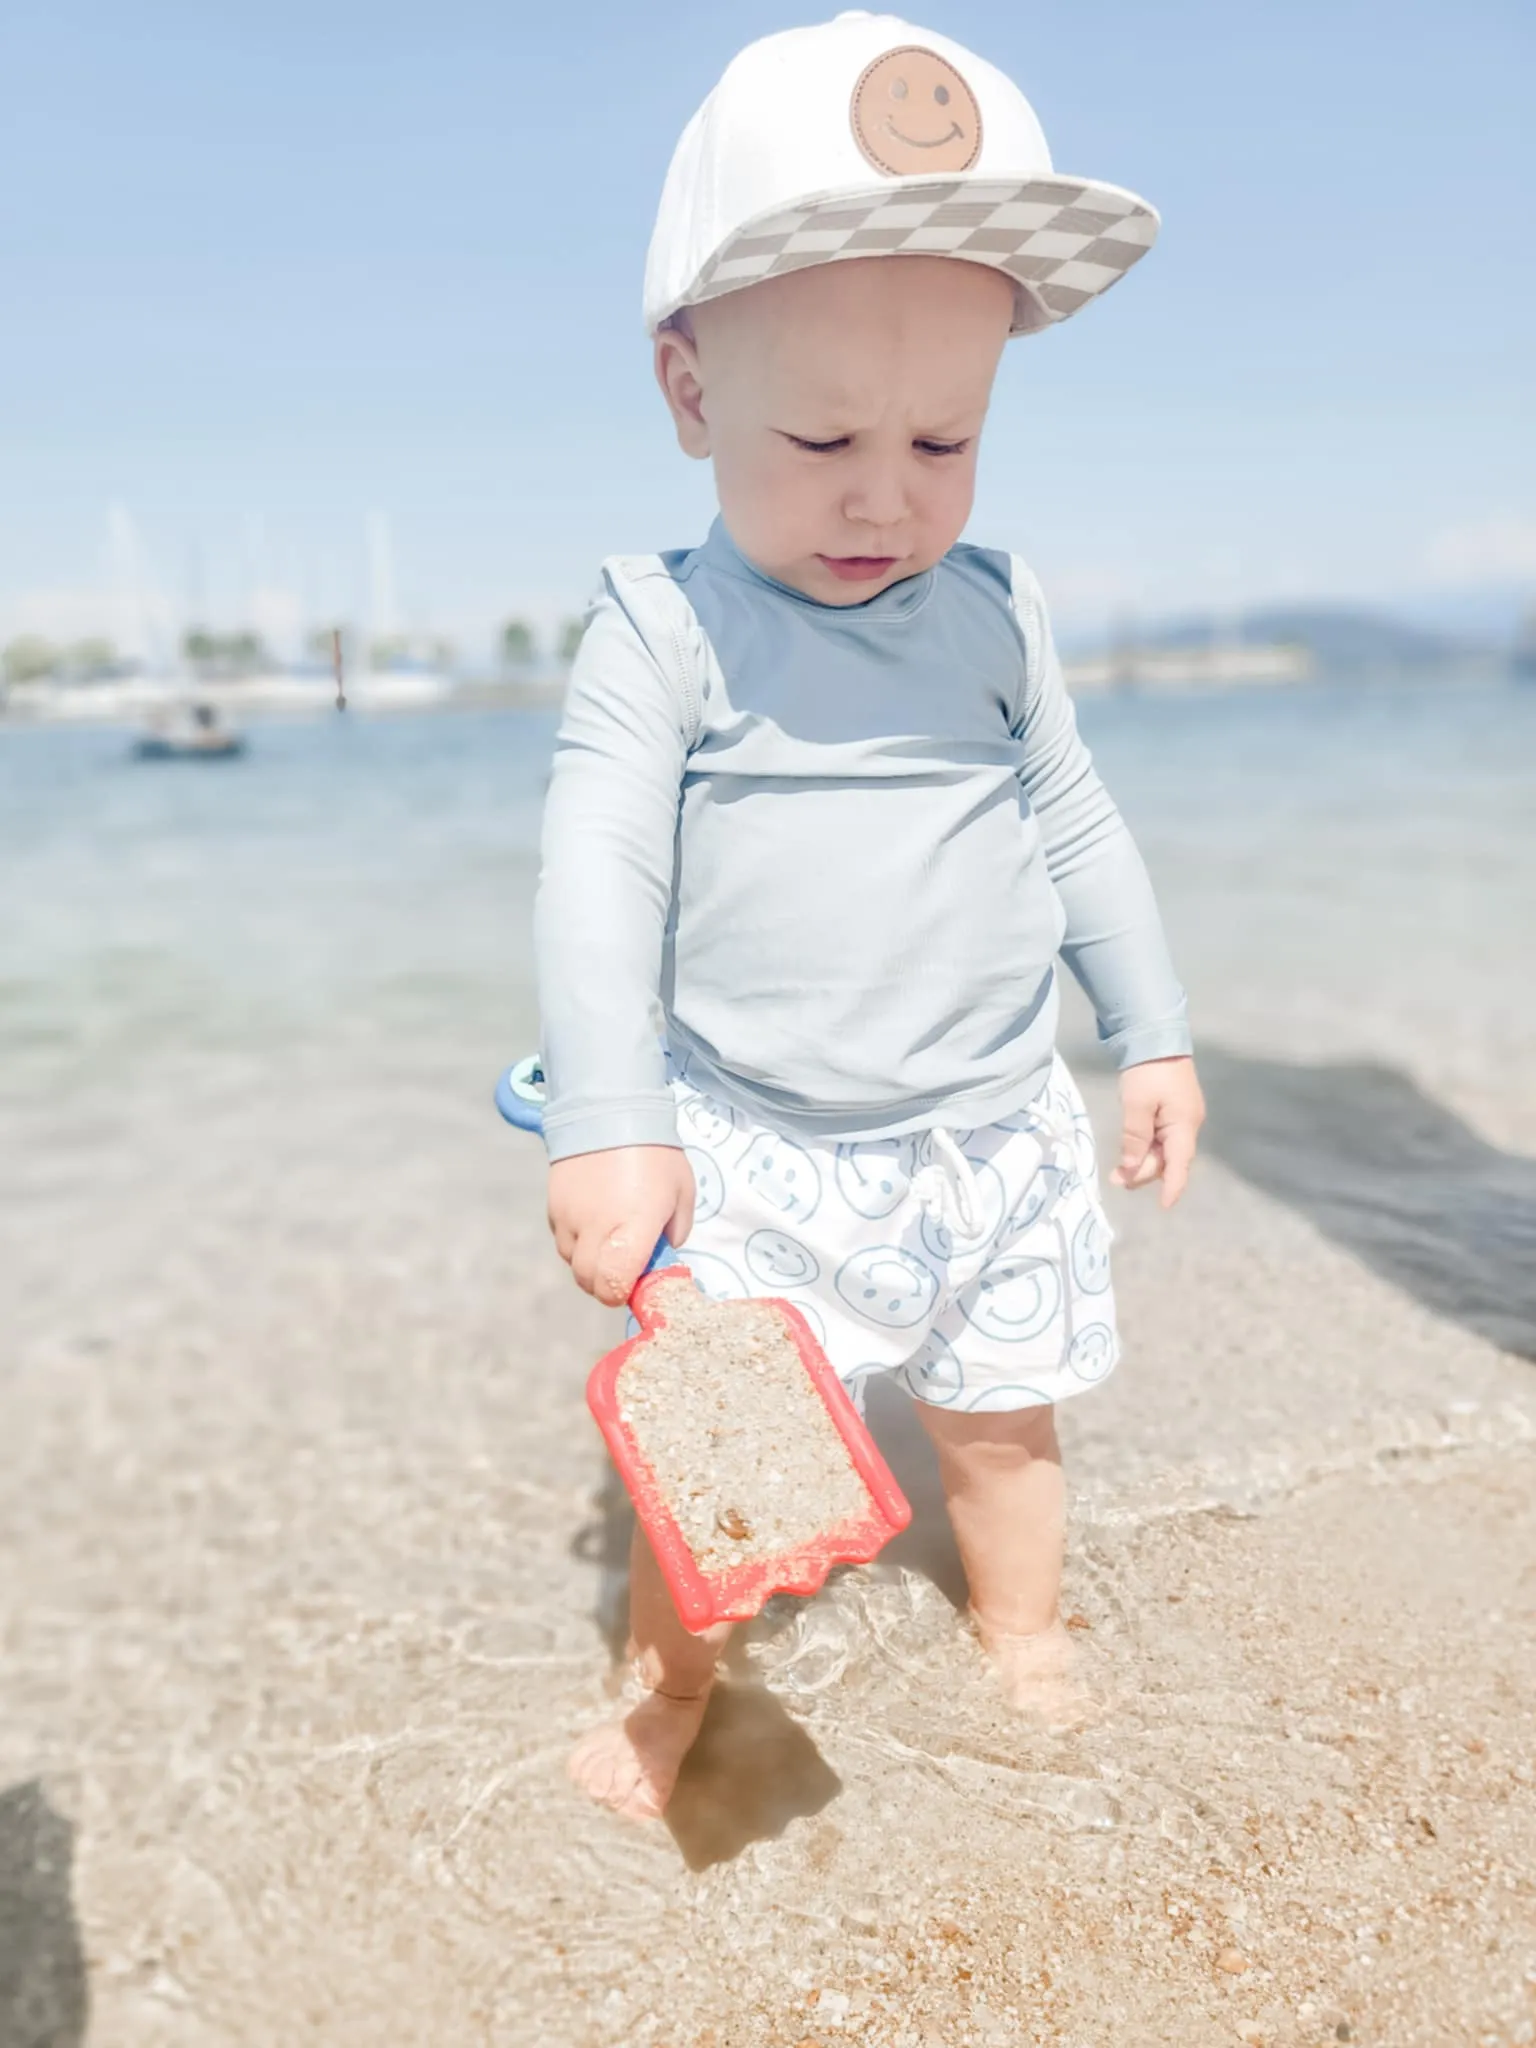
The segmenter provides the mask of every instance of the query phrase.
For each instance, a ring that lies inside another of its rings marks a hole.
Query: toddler
[[[1127,191],[1054,173],[1035,114],[1010,80],[956,44],[891,17],[858,13],[758,41],[735,59],[680,140],[665,187],[645,279],[656,374],[685,454],[712,462],[720,515],[697,549],[608,562],[575,665],[550,783],[536,924],[552,1229],[581,1286],[609,1304],[623,1303],[663,1229],[711,1296],[785,1296],[802,1310],[856,1400],[872,1374],[894,1375],[913,1397],[935,1447],[978,1635],[1016,1706],[1059,1713],[1071,1656],[1058,1611],[1065,1505],[1053,1405],[1105,1380],[1118,1356],[1105,1221],[1082,1098],[1055,1048],[1058,954],[1087,991],[1122,1082],[1119,1185],[1182,1192],[1203,1113],[1184,1007],[1144,866],[1077,733],[1037,582],[1019,558],[961,542],[994,375],[1007,339],[1065,320],[1120,277],[1151,245],[1157,217]],[[642,1536],[632,1554],[631,1639],[636,1695],[623,1719],[585,1739],[570,1768],[590,1795],[636,1817],[662,1812],[703,1715],[724,1633],[688,1634]]]

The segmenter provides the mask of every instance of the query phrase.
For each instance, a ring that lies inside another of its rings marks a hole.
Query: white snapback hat
[[[791,270],[848,258],[887,254],[946,254],[1002,269],[1016,286],[1015,334],[1035,331],[1065,319],[1121,278],[1154,241],[1159,217],[1144,200],[1113,185],[1055,174],[1039,120],[1019,89],[1000,71],[947,38],[886,15],[852,11],[823,24],[768,36],[740,51],[685,129],[670,164],[647,261],[643,313],[651,333],[679,310]]]

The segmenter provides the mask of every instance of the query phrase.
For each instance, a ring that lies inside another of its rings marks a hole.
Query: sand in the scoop
[[[869,1508],[869,1495],[782,1319],[767,1303],[710,1301],[693,1284],[669,1282],[658,1303],[667,1323],[632,1352],[617,1378],[617,1399],[623,1417],[701,1571],[709,1576],[794,1549]]]

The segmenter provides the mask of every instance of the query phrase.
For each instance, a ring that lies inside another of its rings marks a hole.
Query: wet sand
[[[899,1400],[879,1403],[878,1426],[919,1513],[880,1565],[774,1609],[742,1639],[667,1823],[631,1828],[585,1806],[561,1776],[570,1742],[608,1710],[627,1523],[581,1401],[584,1369],[617,1326],[578,1298],[546,1244],[536,1155],[488,1115],[484,1042],[470,1031],[394,1063],[285,1042],[167,1058],[119,1090],[108,1075],[0,1108],[0,1260],[6,1424],[0,1444],[4,1714],[0,1719],[0,2039],[58,2044],[538,2044],[538,2048],[790,2048],[980,2043],[1376,2044],[1396,2048],[1531,2042],[1536,2014],[1536,1337],[1525,1238],[1536,1209],[1532,1100],[1488,1074],[1475,1098],[1437,1101],[1400,1075],[1383,1159],[1349,1125],[1362,1078],[1314,1060],[1301,1075],[1211,1048],[1218,1114],[1197,1186],[1178,1215],[1115,1201],[1126,1366],[1062,1419],[1075,1502],[1067,1609],[1107,1717],[1074,1737],[1039,1736],[1002,1715],[953,1604],[960,1590],[925,1451]],[[1112,1115],[1109,1079],[1084,1074],[1101,1132]],[[1423,1251],[1448,1233],[1458,1289]],[[1468,1202],[1489,1226],[1455,1254]]]
[[[230,777],[125,765],[121,734],[0,737],[0,2048],[405,2048],[896,2048],[1022,2043],[1508,2048],[1536,2039],[1536,1008],[1532,693],[1322,692],[1194,704],[1101,701],[1090,739],[1148,854],[1191,994],[1213,1113],[1197,1183],[1174,1218],[1115,1197],[1125,1366],[1062,1416],[1074,1500],[1068,1610],[1107,1718],[1059,1740],[1009,1722],[955,1613],[961,1590],[924,1443],[897,1398],[875,1417],[918,1515],[878,1565],[776,1609],[743,1638],[666,1824],[632,1829],[584,1806],[561,1773],[572,1740],[608,1712],[629,1525],[581,1399],[585,1368],[619,1327],[579,1298],[547,1245],[537,1154],[489,1113],[496,1065],[534,1041],[523,934],[548,722],[492,717],[269,728]],[[1112,1083],[1083,1058],[1080,1006],[1066,1041],[1102,1133],[1113,1127]]]

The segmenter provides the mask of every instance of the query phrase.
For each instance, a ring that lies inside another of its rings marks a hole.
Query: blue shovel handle
[[[495,1105],[504,1120],[525,1132],[542,1136],[545,1081],[540,1056],[535,1055],[524,1059],[505,1071],[498,1080],[495,1091]]]
[[[503,1072],[497,1083],[494,1098],[496,1108],[505,1121],[522,1131],[542,1136],[545,1080],[540,1057],[532,1054]],[[646,1274],[680,1262],[663,1231],[644,1270]]]

